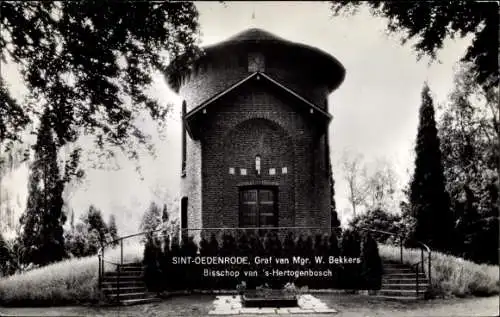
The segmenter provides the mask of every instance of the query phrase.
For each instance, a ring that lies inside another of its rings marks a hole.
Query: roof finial
[[[255,17],[256,19],[255,11],[255,7],[253,7],[253,9],[251,19],[251,24],[255,26]]]

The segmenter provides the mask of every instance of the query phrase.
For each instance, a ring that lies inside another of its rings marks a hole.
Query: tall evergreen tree
[[[112,239],[114,240],[118,238],[118,234],[117,229],[115,216],[112,213],[109,218],[108,225],[108,231]]]
[[[447,181],[446,188],[450,195],[451,205],[454,211],[455,225],[455,252],[463,257],[476,261],[486,261],[492,263],[498,263],[498,219],[499,202],[497,198],[499,193],[498,180],[498,174],[500,170],[500,130],[498,101],[498,89],[494,96],[488,97],[474,81],[474,74],[469,64],[462,64],[455,76],[455,87],[449,98],[449,102],[443,108],[439,127],[444,174]]]
[[[335,183],[333,175],[332,167],[330,159],[330,148],[328,142],[327,145],[327,152],[328,172],[328,176],[330,195],[331,202],[330,205],[330,212],[331,216],[330,225],[333,229],[340,226],[340,220],[338,219],[338,215],[336,207],[335,194],[335,188],[334,190]]]
[[[419,113],[419,125],[415,150],[416,154],[414,173],[410,185],[410,202],[413,215],[416,219],[415,238],[428,244],[435,249],[446,251],[450,249],[450,236],[453,230],[453,221],[451,216],[449,196],[445,189],[445,179],[441,159],[440,142],[437,133],[433,101],[430,95],[430,90],[426,83],[423,89],[422,94],[422,102]]]
[[[91,205],[86,215],[84,216],[83,221],[87,226],[88,224],[89,231],[96,230],[97,234],[98,232],[100,242],[103,243],[105,240],[105,235],[109,232],[107,227],[106,224],[103,219],[101,210],[100,210],[93,205]]]
[[[63,226],[67,218],[62,210],[63,204],[62,194],[64,187],[64,183],[60,177],[57,159],[57,147],[54,140],[51,116],[51,111],[47,108],[42,116],[36,143],[34,147],[35,157],[30,171],[27,207],[20,220],[23,227],[21,238],[24,253],[23,262],[42,265],[61,260],[65,253],[64,249]]]

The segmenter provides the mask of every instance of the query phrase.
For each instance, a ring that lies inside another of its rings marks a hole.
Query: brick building
[[[345,68],[335,58],[316,48],[286,40],[259,29],[248,29],[220,43],[204,48],[204,55],[198,58],[186,72],[174,74],[168,70],[166,75],[170,85],[183,99],[183,130],[181,224],[182,228],[292,226],[330,226],[332,196],[329,169],[328,127],[332,117],[328,111],[327,96],[341,84],[345,75]]]

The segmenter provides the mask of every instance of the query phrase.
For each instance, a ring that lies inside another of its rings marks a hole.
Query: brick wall
[[[224,90],[240,80],[251,74],[248,71],[246,61],[248,52],[227,49],[226,51],[222,51],[215,55],[206,56],[194,64],[192,72],[184,78],[179,93],[187,101],[187,110],[189,111],[214,95]],[[321,83],[314,76],[314,72],[308,64],[296,59],[299,57],[292,58],[287,56],[287,52],[268,52],[264,51],[266,66],[266,73],[273,78],[323,109],[327,110],[327,96],[329,92],[326,83]]]
[[[279,226],[329,226],[329,211],[324,194],[327,187],[327,175],[321,175],[325,171],[320,167],[325,165],[323,152],[324,143],[320,142],[321,127],[304,113],[297,112],[297,106],[292,104],[296,100],[291,100],[271,89],[265,84],[253,82],[226,96],[213,106],[204,119],[202,143],[202,222],[204,227],[233,227],[238,225],[239,198],[238,193],[239,186],[258,184],[276,185],[279,189],[278,197],[279,219]],[[260,155],[262,172],[260,176],[254,175],[255,155]],[[247,168],[247,176],[240,175],[240,168]],[[269,175],[269,168],[275,168],[276,175]],[[282,174],[282,167],[287,167],[287,174]],[[234,176],[229,173],[230,167],[234,168]]]

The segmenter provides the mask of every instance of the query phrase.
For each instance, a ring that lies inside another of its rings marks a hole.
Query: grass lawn
[[[417,316],[499,316],[499,296],[473,298],[435,299],[437,300],[404,302],[379,299],[367,296],[343,294],[327,294],[323,295],[314,295],[339,312],[333,316],[345,317],[402,316],[406,317]],[[105,317],[126,316],[146,316],[150,317],[157,316],[207,316],[212,307],[212,302],[216,296],[207,295],[176,296],[156,303],[124,307],[96,307],[76,306],[37,308],[6,308],[0,307],[0,315],[5,316],[99,316]],[[325,316],[325,314],[308,314],[303,316],[311,317],[316,316]],[[254,316],[272,316],[270,315],[250,315]],[[292,316],[301,316],[295,314]]]
[[[499,294],[500,284],[500,280],[499,265],[477,264],[467,260],[453,256],[437,252],[432,252],[432,269],[431,267],[432,282],[431,293],[439,297],[451,296],[463,297],[472,295],[477,296],[492,296]],[[379,252],[382,259],[398,262],[400,261],[400,252],[398,246],[379,244]],[[403,262],[410,265],[415,263],[420,262],[420,249],[404,249]],[[427,274],[427,261],[424,267]]]

